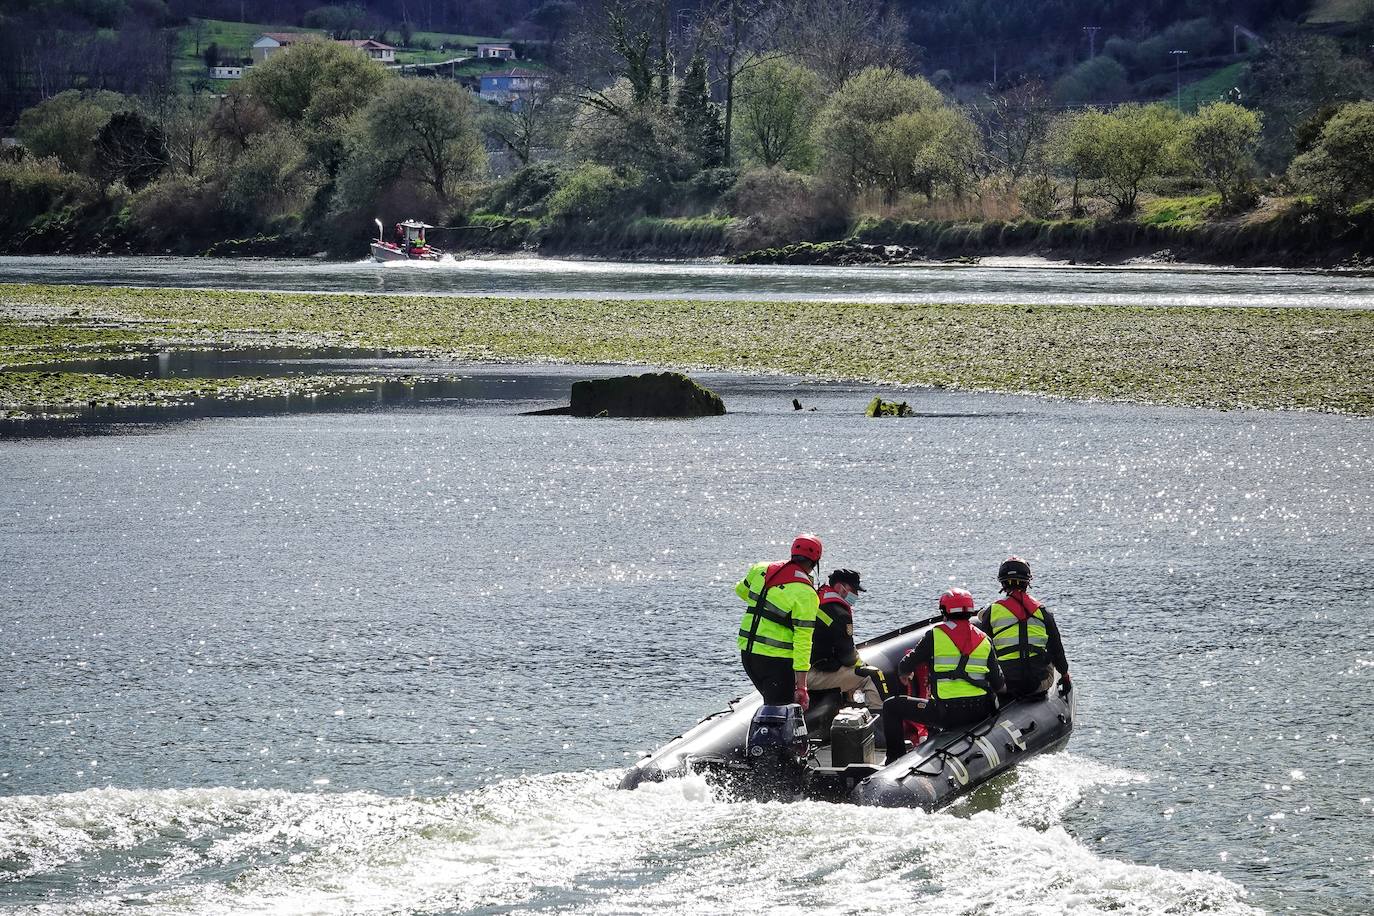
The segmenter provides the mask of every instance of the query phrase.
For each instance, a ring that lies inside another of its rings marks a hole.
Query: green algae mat
[[[116,354],[142,348],[230,344],[354,346],[477,360],[609,362],[781,372],[815,377],[1198,407],[1306,409],[1374,416],[1374,310],[1087,306],[931,305],[864,303],[572,300],[283,293],[0,284],[0,365],[33,369],[57,360]],[[39,386],[19,372],[0,373],[0,405],[13,411],[82,401],[80,392],[64,402],[60,377]]]

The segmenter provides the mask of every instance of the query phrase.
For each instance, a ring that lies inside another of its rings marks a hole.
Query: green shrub
[[[569,173],[557,191],[550,197],[547,210],[550,220],[566,222],[582,222],[596,220],[622,209],[622,199],[629,186],[628,182],[606,166],[585,162]]]
[[[100,196],[95,183],[86,177],[64,170],[55,158],[27,157],[15,162],[0,162],[0,230],[8,236],[26,228],[43,214],[69,205],[91,202]]]
[[[520,169],[503,181],[496,184],[488,191],[483,207],[488,213],[510,216],[538,217],[546,212],[550,197],[558,188],[565,174],[561,168],[550,163],[536,163]]]
[[[128,221],[147,244],[156,247],[170,246],[182,250],[196,250],[202,247],[199,242],[216,237],[222,224],[221,189],[215,184],[183,175],[165,175],[133,196],[128,206]]]

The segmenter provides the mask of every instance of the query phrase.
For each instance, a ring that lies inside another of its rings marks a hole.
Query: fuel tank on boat
[[[817,693],[804,718],[810,739],[809,756],[797,796],[878,806],[940,808],[973,788],[1031,756],[1063,747],[1070,737],[1074,718],[1073,693],[1053,691],[1012,702],[973,727],[942,731],[890,765],[852,760],[853,736],[842,733],[839,752],[832,758],[830,726],[843,704],[837,693]],[[710,715],[633,766],[622,779],[621,789],[632,789],[646,781],[656,781],[701,771],[733,792],[758,797],[777,797],[776,774],[751,768],[746,750],[753,721],[762,704],[757,692],[732,701],[727,708]],[[919,642],[932,623],[928,621],[882,635],[859,645],[865,662],[884,671],[891,684],[898,660]]]

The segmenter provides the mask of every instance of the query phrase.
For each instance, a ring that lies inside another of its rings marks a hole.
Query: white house
[[[338,43],[361,50],[374,60],[388,64],[395,63],[396,48],[371,39],[364,40],[345,40]]]
[[[301,42],[322,40],[322,36],[315,33],[303,32],[296,33],[264,33],[252,44],[251,55],[255,64],[265,62],[273,53]]]
[[[214,79],[242,79],[245,67],[239,66],[215,66],[210,68],[210,76]]]
[[[486,43],[479,43],[477,47],[479,59],[495,59],[512,60],[516,58],[515,50],[508,44]]]

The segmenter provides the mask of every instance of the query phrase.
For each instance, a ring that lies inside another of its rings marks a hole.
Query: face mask
[[[852,606],[856,604],[859,599],[859,593],[851,590],[845,596],[845,600]]]

